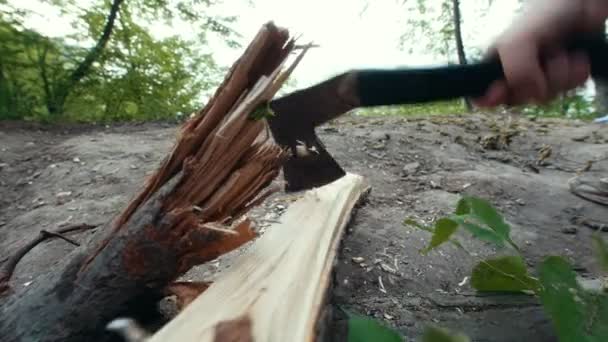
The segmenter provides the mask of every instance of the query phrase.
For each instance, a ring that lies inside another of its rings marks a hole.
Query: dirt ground
[[[477,341],[554,341],[550,324],[536,301],[528,296],[479,296],[471,289],[467,277],[476,261],[497,252],[492,247],[461,234],[461,240],[474,257],[448,246],[423,257],[418,251],[430,240],[428,234],[401,224],[408,217],[429,221],[452,210],[462,192],[487,198],[504,213],[512,228],[513,239],[520,246],[533,269],[545,255],[561,255],[569,258],[581,277],[593,283],[599,270],[592,256],[590,235],[601,226],[585,224],[583,218],[590,222],[608,223],[607,208],[580,199],[569,192],[567,182],[591,160],[598,160],[585,175],[606,177],[608,166],[608,128],[579,122],[554,120],[532,121],[515,117],[508,127],[518,133],[505,150],[495,150],[487,136],[509,124],[506,117],[476,115],[467,117],[441,117],[413,119],[389,117],[346,117],[319,129],[319,134],[329,150],[346,170],[366,176],[373,188],[368,200],[356,213],[345,238],[336,272],[337,283],[333,296],[338,305],[381,319],[411,339],[418,336],[426,324],[431,323],[464,332]],[[141,125],[48,127],[0,122],[0,263],[41,230],[79,223],[99,224],[113,218],[143,183],[144,177],[156,168],[173,143],[177,126],[169,123],[150,123]],[[22,260],[12,281],[13,287],[28,286],[41,273],[72,250],[73,246],[57,239],[38,246]],[[288,205],[288,195],[279,194],[270,199],[252,214],[262,229],[278,218]],[[187,279],[212,279],[231,263],[229,256],[189,272]],[[543,165],[537,165],[540,149],[547,144],[552,152]],[[74,235],[77,240],[95,231]]]

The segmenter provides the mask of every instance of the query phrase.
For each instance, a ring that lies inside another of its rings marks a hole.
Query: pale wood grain
[[[150,342],[231,341],[248,341],[281,342],[314,341],[315,328],[330,279],[331,272],[341,238],[355,205],[369,188],[363,177],[353,174],[349,174],[326,186],[308,191],[290,206],[278,223],[269,228],[263,236],[254,242],[250,249],[236,259],[234,265],[201,295],[151,338]]]

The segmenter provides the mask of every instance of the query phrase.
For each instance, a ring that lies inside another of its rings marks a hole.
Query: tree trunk
[[[0,62],[0,118],[10,117],[12,108],[11,103],[11,99],[12,97],[10,93],[10,86],[8,81],[4,75],[3,67]]]
[[[76,85],[88,74],[92,65],[100,56],[108,42],[112,33],[120,7],[124,0],[113,0],[110,9],[103,31],[96,44],[88,53],[83,60],[78,66],[58,88],[55,95],[47,99],[47,108],[50,115],[62,114],[65,108],[65,103],[68,96]]]
[[[463,42],[461,27],[461,21],[462,21],[460,9],[460,0],[452,0],[453,15],[454,25],[454,36],[456,44],[457,52],[458,56],[459,64],[463,65],[467,65],[467,60]],[[467,97],[464,100],[467,111],[471,112],[473,108],[471,103]]]
[[[597,111],[602,115],[608,115],[608,82],[602,79],[598,78],[594,78],[593,80],[595,87],[595,106]],[[604,31],[604,38],[606,35]]]
[[[104,335],[104,326],[117,316],[128,315],[137,318],[139,312],[154,311],[154,306],[170,284],[192,267],[209,261],[242,245],[255,237],[249,219],[241,220],[244,214],[275,191],[267,187],[277,175],[287,155],[267,134],[267,123],[263,120],[253,120],[249,116],[259,106],[270,101],[290,72],[279,73],[283,63],[293,49],[294,41],[289,39],[287,32],[269,24],[265,25],[239,60],[234,65],[224,82],[202,111],[184,125],[174,149],[139,193],[115,220],[105,225],[102,236],[84,244],[46,273],[35,278],[30,286],[20,288],[14,292],[0,290],[0,334],[3,342],[32,341],[87,341]],[[0,274],[0,288],[10,280]]]
[[[603,115],[608,115],[608,83],[600,79],[594,79],[595,89],[596,92],[595,97],[595,105],[598,112]]]

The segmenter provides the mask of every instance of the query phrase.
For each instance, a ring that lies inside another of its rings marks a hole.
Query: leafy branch
[[[453,235],[459,228],[463,228],[476,238],[482,241],[492,243],[500,248],[511,247],[517,254],[479,261],[472,271],[471,284],[474,289],[480,292],[520,292],[532,294],[538,297],[545,311],[551,319],[560,341],[580,341],[591,342],[608,340],[608,324],[600,318],[608,316],[608,296],[604,293],[598,293],[585,289],[578,283],[575,272],[564,258],[557,256],[549,256],[539,265],[539,278],[531,277],[520,250],[510,237],[510,227],[499,212],[487,201],[475,197],[465,196],[458,202],[454,214],[438,219],[432,228],[416,223],[410,219],[405,221],[406,225],[412,226],[431,233],[432,237],[428,247],[420,251],[425,254],[447,242],[454,242]],[[604,270],[608,272],[608,245],[604,239],[596,234],[592,239],[597,258]]]

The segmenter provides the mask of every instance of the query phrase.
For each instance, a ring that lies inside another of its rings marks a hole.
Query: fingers
[[[590,63],[586,54],[579,52],[568,54],[562,51],[554,55],[546,61],[546,76],[550,89],[551,99],[561,93],[583,85],[590,76]]]
[[[529,102],[544,102],[549,95],[548,81],[540,62],[538,49],[531,39],[522,38],[512,40],[498,48],[499,55],[502,62],[506,81],[509,89],[508,104],[513,105],[517,105]]]
[[[554,98],[556,96],[563,90],[567,90],[573,82],[571,79],[570,64],[569,57],[566,53],[560,52],[555,54],[550,58],[547,61],[545,66],[546,78],[549,89],[549,94],[548,99]]]
[[[529,2],[524,11],[518,18],[496,41],[491,50],[500,57],[505,76],[504,83],[495,83],[487,90],[485,95],[473,102],[482,106],[494,106],[498,104],[515,105],[530,103],[542,104],[552,100],[559,94],[583,85],[590,75],[590,62],[584,53],[567,53],[563,51],[565,40],[573,35],[603,32],[605,21],[608,16],[608,2],[604,0],[575,1],[569,0],[537,0]]]
[[[567,87],[570,89],[575,88],[581,86],[590,78],[591,74],[591,64],[589,59],[587,55],[583,53],[579,52],[575,52],[570,55],[569,64],[570,78],[570,82]]]
[[[472,99],[472,103],[476,106],[482,108],[489,108],[498,106],[507,102],[508,98],[508,89],[507,84],[504,80],[499,80],[492,83],[492,84],[488,89],[485,95],[480,98]]]
[[[483,96],[472,101],[477,107],[494,107],[500,105],[516,106],[529,103],[544,104],[552,100],[562,93],[581,86],[585,83],[590,76],[590,63],[586,54],[579,52],[569,54],[563,51],[557,51],[551,54],[542,64],[537,56],[517,51],[512,52],[508,50],[501,55],[505,76],[505,80],[496,81],[491,85]]]

